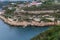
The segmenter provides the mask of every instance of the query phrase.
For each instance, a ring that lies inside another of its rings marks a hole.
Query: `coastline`
[[[42,22],[40,23],[35,21],[29,22],[25,21],[21,22],[12,21],[8,19],[7,19],[4,17],[0,15],[0,19],[1,19],[6,23],[13,26],[21,26],[25,27],[30,25],[33,26],[43,27],[46,26],[54,26],[56,24],[53,22]]]
[[[54,37],[54,38],[59,37],[59,32],[60,32],[59,30],[60,30],[60,25],[53,26],[49,28],[48,30],[44,31],[43,32],[35,36],[35,37],[31,38],[31,40],[38,39],[42,40],[42,39],[49,39],[48,36],[50,37],[51,40]],[[50,35],[47,35],[50,34]],[[52,36],[54,36],[52,37]],[[42,37],[42,39],[41,38]],[[58,30],[58,31],[57,31]],[[53,34],[54,34],[54,35]],[[52,37],[52,38],[51,38]]]

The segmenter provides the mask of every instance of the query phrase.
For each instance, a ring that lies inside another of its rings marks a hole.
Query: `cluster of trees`
[[[10,10],[10,9],[7,8],[9,7],[6,7],[4,8],[5,12],[4,16],[8,18],[8,17],[10,18],[14,15],[14,11],[17,9],[14,8]]]
[[[30,40],[60,40],[60,26],[53,26],[55,27],[52,26],[49,30],[44,32],[33,38]]]

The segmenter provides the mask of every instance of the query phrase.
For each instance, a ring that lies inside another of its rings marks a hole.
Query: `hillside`
[[[60,40],[60,26],[56,26],[52,27],[47,31],[44,32],[33,38],[30,40]]]

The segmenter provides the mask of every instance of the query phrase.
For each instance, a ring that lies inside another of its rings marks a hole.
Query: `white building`
[[[15,5],[17,3],[12,3],[10,4]]]
[[[40,21],[42,19],[38,18],[33,18],[34,21]]]
[[[58,0],[53,1],[56,3],[58,3]]]
[[[12,10],[14,8],[12,7],[8,7],[9,10]]]
[[[3,14],[4,14],[5,10],[0,10],[0,15]]]
[[[54,18],[45,18],[53,21],[56,19]]]

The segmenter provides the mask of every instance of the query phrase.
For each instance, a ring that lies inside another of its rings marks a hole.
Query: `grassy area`
[[[50,29],[42,33],[31,39],[32,40],[60,40],[60,26],[51,26],[53,27],[49,28]]]

